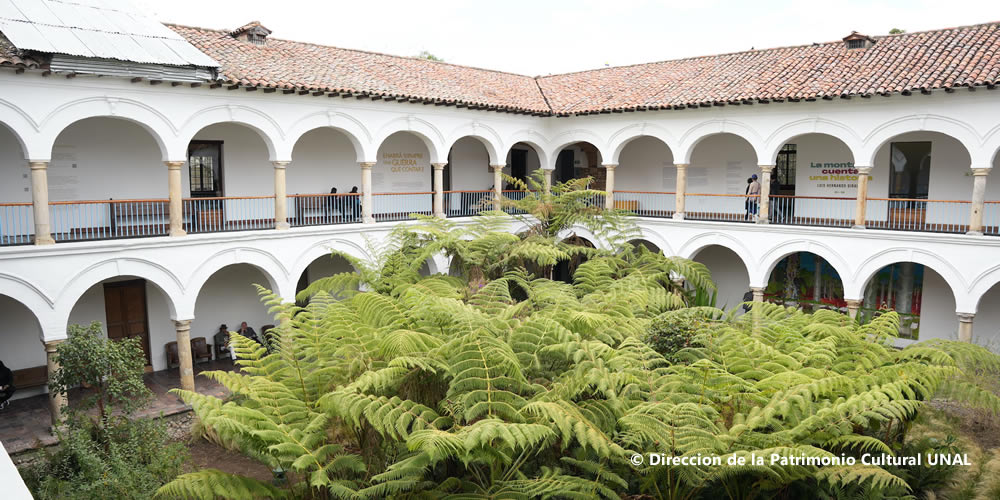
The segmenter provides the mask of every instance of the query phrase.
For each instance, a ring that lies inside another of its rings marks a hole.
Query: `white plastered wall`
[[[191,324],[191,337],[205,337],[209,343],[213,343],[213,337],[219,330],[220,325],[225,324],[230,332],[237,330],[243,320],[260,335],[262,325],[275,324],[275,320],[268,314],[268,307],[261,302],[254,283],[267,287],[269,282],[265,275],[252,265],[244,264],[237,264],[224,267],[212,275],[198,293],[195,309],[195,317]]]
[[[671,150],[661,141],[653,137],[640,137],[627,144],[620,154],[618,166],[615,173],[615,190],[674,192],[676,185],[676,170]]]
[[[716,306],[727,311],[742,303],[744,294],[749,290],[749,277],[745,266],[736,253],[724,247],[716,245],[712,245],[702,249],[692,259],[707,266],[717,287]]]
[[[0,317],[2,321],[0,328],[0,343],[3,347],[0,353],[0,359],[10,370],[17,370],[46,365],[46,356],[42,342],[40,329],[38,321],[28,308],[10,297],[0,295]],[[46,392],[44,387],[27,389],[18,389],[12,399],[18,399]]]
[[[360,190],[361,172],[357,162],[354,147],[344,134],[329,128],[319,128],[306,133],[297,142],[292,152],[292,161],[286,172],[286,193],[290,195],[295,194],[320,194],[329,193],[331,188],[337,188],[338,193],[347,193],[356,185]]]

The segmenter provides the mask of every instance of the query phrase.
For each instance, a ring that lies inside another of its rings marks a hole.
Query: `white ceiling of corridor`
[[[179,35],[139,9],[129,0],[0,0],[0,30],[17,49],[59,54],[176,66],[218,67],[218,63],[197,49]]]

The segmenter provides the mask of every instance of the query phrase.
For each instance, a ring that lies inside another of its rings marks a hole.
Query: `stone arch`
[[[791,122],[781,126],[766,138],[764,155],[760,157],[762,164],[773,164],[784,144],[789,143],[801,136],[814,134],[829,137],[838,141],[845,145],[851,153],[853,162],[857,160],[862,149],[861,139],[854,130],[843,124],[835,121],[822,118],[808,118]]]
[[[912,262],[929,268],[943,278],[948,285],[955,300],[957,312],[974,312],[976,304],[969,293],[964,279],[955,267],[949,262],[928,251],[912,248],[890,248],[877,253],[862,261],[854,272],[851,280],[845,280],[845,298],[861,298],[870,280],[886,266],[902,262]]]
[[[936,132],[950,137],[961,143],[970,156],[972,165],[986,164],[989,157],[980,147],[981,143],[978,135],[972,126],[952,118],[936,115],[912,115],[894,119],[874,127],[863,139],[863,148],[856,156],[856,163],[863,166],[874,166],[875,158],[880,149],[895,137],[910,132]]]
[[[973,164],[972,168],[991,168],[995,163],[1000,162],[1000,125],[997,125],[984,135],[983,144],[982,148],[984,155],[988,156],[986,164]]]
[[[973,313],[977,312],[983,296],[1000,283],[1000,265],[994,265],[981,273],[972,280],[968,290],[968,294],[971,302],[975,308],[963,312]]]
[[[382,146],[386,139],[398,132],[408,132],[420,138],[424,143],[428,151],[430,163],[440,163],[444,161],[441,156],[441,151],[447,151],[443,146],[446,142],[440,130],[428,121],[410,116],[393,119],[383,126],[375,136],[373,146],[376,152]]]
[[[59,139],[66,130],[77,123],[84,120],[100,118],[112,119],[136,125],[141,129],[147,132],[160,150],[162,161],[167,161],[171,155],[169,148],[169,142],[164,139],[169,139],[171,136],[163,136],[169,131],[159,130],[149,125],[131,118],[109,115],[96,115],[85,117],[65,124],[55,133],[51,135],[46,134],[43,139],[47,146],[47,152],[44,157],[32,157],[31,160],[50,160],[52,155],[52,151]]]
[[[47,295],[43,291],[27,280],[14,274],[0,273],[0,295],[6,296],[19,303],[29,310],[40,325],[44,341],[65,337],[65,324],[60,325],[56,318],[54,307],[55,300]]]
[[[547,168],[554,169],[557,167],[556,163],[559,153],[565,148],[577,143],[588,143],[596,149],[601,158],[602,163],[609,162],[609,159],[613,156],[606,146],[606,141],[596,134],[587,130],[579,129],[564,132],[554,137],[550,144],[555,147],[549,147],[546,157],[549,162]]]
[[[534,130],[522,130],[513,134],[504,141],[502,143],[499,151],[508,152],[518,143],[523,143],[529,145],[535,152],[538,157],[542,169],[551,169],[552,164],[550,163],[545,148],[541,145],[550,143],[550,140]]]
[[[692,154],[699,143],[708,137],[723,134],[728,134],[741,138],[749,144],[754,151],[758,164],[764,156],[763,140],[757,132],[748,126],[740,122],[728,120],[709,120],[691,128],[680,138],[680,142],[676,151],[675,163],[690,164]]]
[[[658,125],[646,123],[628,125],[614,133],[610,138],[608,148],[612,153],[608,160],[609,163],[618,164],[621,153],[627,145],[636,139],[643,137],[652,137],[657,139],[661,142],[670,150],[672,155],[679,150],[680,145],[676,138],[666,129]]]
[[[751,276],[751,282],[756,286],[767,286],[771,274],[776,266],[784,259],[790,255],[801,252],[814,254],[824,259],[838,274],[841,278],[846,298],[860,298],[847,295],[847,277],[849,276],[850,266],[840,253],[830,246],[813,240],[802,239],[784,242],[772,248],[761,256],[758,268],[759,273]]]
[[[357,162],[376,162],[376,151],[372,149],[372,135],[360,120],[350,115],[330,110],[325,112],[316,112],[302,117],[290,127],[286,140],[290,144],[289,159],[292,151],[303,135],[316,129],[325,128],[330,128],[346,136],[354,147]]]
[[[574,236],[578,237],[587,241],[593,245],[595,249],[604,250],[609,250],[606,242],[589,230],[581,226],[575,226],[575,227],[563,230],[558,233],[557,238],[561,241]]]
[[[731,235],[720,232],[710,232],[700,234],[688,241],[678,250],[677,255],[684,258],[693,260],[702,249],[714,245],[722,247],[732,251],[739,257],[747,271],[750,281],[750,286],[765,286],[766,282],[762,285],[757,284],[754,280],[755,272],[757,268],[756,260],[751,251],[742,241]]]
[[[247,127],[259,135],[267,148],[270,161],[290,161],[292,144],[285,140],[285,136],[280,125],[268,115],[251,107],[234,105],[220,105],[199,110],[188,119],[172,148],[174,159],[179,161],[186,160],[188,145],[201,130],[212,125],[227,123],[234,123]]]
[[[188,292],[186,296],[185,307],[193,315],[196,301],[202,289],[211,276],[223,268],[237,264],[248,264],[259,270],[268,280],[268,288],[279,295],[284,299],[294,301],[295,289],[294,283],[289,279],[287,268],[273,254],[256,248],[240,247],[221,251],[208,257],[201,265],[196,268],[188,280],[185,288]]]
[[[56,310],[59,323],[65,328],[73,309],[87,290],[100,282],[117,277],[133,276],[144,280],[155,287],[165,298],[170,317],[174,319],[185,319],[193,315],[193,310],[186,309],[185,290],[177,276],[164,266],[148,260],[135,258],[116,258],[98,262],[87,267],[70,279],[56,300]]]
[[[51,152],[51,147],[47,150],[40,143],[38,133],[39,126],[27,113],[17,106],[0,98],[0,128],[9,130],[19,145],[24,159],[34,158],[47,159],[48,155],[42,153]],[[34,154],[44,154],[41,156],[31,156]]]
[[[459,140],[466,137],[470,137],[479,141],[485,148],[489,156],[489,165],[503,164],[505,158],[500,156],[502,149],[502,142],[498,133],[492,128],[477,122],[472,122],[461,126],[452,131],[450,139],[445,142],[446,148],[442,151],[450,151]]]
[[[331,255],[332,250],[338,250],[360,259],[368,261],[372,261],[372,256],[370,256],[363,246],[351,241],[342,239],[329,239],[314,243],[297,256],[291,269],[290,275],[297,280],[311,263],[320,257]]]
[[[661,253],[666,256],[673,256],[677,254],[670,242],[670,241],[663,237],[658,231],[650,230],[641,230],[639,238],[650,242],[659,248]]]
[[[47,160],[51,158],[51,152],[57,138],[65,129],[74,123],[89,118],[103,117],[120,119],[135,123],[147,131],[154,139],[161,151],[163,161],[171,160],[172,152],[171,145],[177,135],[177,128],[163,113],[152,106],[136,100],[101,96],[81,99],[68,102],[51,111],[40,123],[40,140],[36,145],[39,149],[27,152],[32,160]]]

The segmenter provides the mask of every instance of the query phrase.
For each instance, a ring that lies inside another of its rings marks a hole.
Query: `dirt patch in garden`
[[[952,401],[944,400],[931,400],[929,405],[947,415],[956,429],[973,441],[984,450],[1000,448],[1000,421],[985,411],[968,407],[968,406]]]
[[[185,472],[192,472],[209,468],[217,469],[228,473],[240,475],[267,482],[273,479],[272,472],[265,466],[240,454],[227,450],[204,439],[198,438],[184,441],[188,448],[190,455],[190,461],[184,466]]]

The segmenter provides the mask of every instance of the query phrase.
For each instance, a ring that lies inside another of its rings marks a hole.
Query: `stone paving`
[[[51,422],[48,407],[48,396],[43,394],[11,401],[9,406],[0,411],[0,441],[10,454],[55,444],[59,440],[51,433]],[[146,385],[153,393],[154,399],[147,408],[138,413],[141,418],[162,415],[172,415],[190,410],[190,407],[168,391],[180,386],[179,370],[175,368],[147,374],[145,378]],[[225,388],[209,378],[198,376],[201,371],[212,370],[233,370],[233,364],[229,359],[200,363],[194,365],[196,390],[200,393],[222,397],[229,393]],[[70,404],[82,389],[74,389],[69,394]]]

